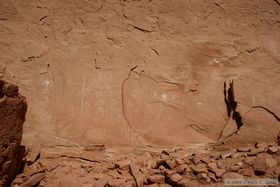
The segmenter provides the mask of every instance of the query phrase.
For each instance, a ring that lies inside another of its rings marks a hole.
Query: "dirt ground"
[[[0,78],[17,85],[22,95],[26,96],[28,108],[24,125],[22,144],[31,147],[36,147],[42,158],[26,167],[47,168],[44,164],[38,165],[40,161],[49,162],[48,158],[64,168],[69,177],[69,163],[84,154],[89,154],[88,159],[102,158],[107,159],[106,155],[119,154],[122,159],[129,153],[138,156],[147,153],[160,157],[164,149],[178,148],[186,150],[185,155],[189,155],[188,150],[223,145],[232,149],[247,147],[255,148],[256,143],[264,142],[266,146],[263,154],[278,156],[277,148],[273,154],[268,150],[277,139],[280,129],[280,0],[231,0],[93,0],[0,0]],[[49,181],[51,175],[41,175],[40,185],[60,185],[60,177],[55,170],[49,170],[59,181]],[[64,185],[77,181],[76,187],[82,184],[97,185],[89,182],[73,179]],[[63,156],[69,152],[75,154],[75,158]],[[166,181],[172,176],[163,172]],[[131,171],[131,162],[128,167],[123,171]],[[73,177],[80,175],[74,172]],[[173,181],[172,185],[179,184]]]

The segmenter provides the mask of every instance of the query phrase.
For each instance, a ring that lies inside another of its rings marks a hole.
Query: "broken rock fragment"
[[[171,174],[170,178],[169,178],[172,183],[177,183],[181,181],[182,180],[182,176],[176,173],[172,175]]]
[[[33,163],[39,158],[40,154],[40,144],[34,144],[31,149],[31,151],[29,151],[26,157],[27,164],[29,165]]]
[[[140,173],[140,169],[137,165],[133,164],[130,164],[129,166],[131,175],[132,175],[136,183],[137,187],[143,187],[144,185],[144,181],[145,183],[146,179],[145,175],[141,172]]]
[[[165,177],[166,176],[162,175],[156,174],[158,175],[153,175],[149,176],[147,180],[148,180],[149,183],[156,183],[160,184],[165,182]]]

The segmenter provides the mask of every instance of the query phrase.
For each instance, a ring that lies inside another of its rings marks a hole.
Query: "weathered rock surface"
[[[23,124],[25,120],[25,116],[27,108],[27,103],[24,97],[18,94],[18,87],[14,85],[6,83],[0,79],[0,182],[3,186],[7,186],[19,171],[21,168],[21,162],[25,152],[25,147],[21,146],[21,142],[23,130]]]
[[[68,0],[64,1],[49,0],[35,1],[15,1],[1,0],[0,5],[0,76],[17,83],[28,98],[30,109],[27,114],[27,124],[23,140],[25,144],[45,143],[69,146],[78,145],[86,146],[96,143],[104,143],[108,145],[143,145],[166,146],[181,145],[191,142],[211,142],[217,139],[223,130],[222,139],[228,144],[238,144],[251,143],[257,140],[266,141],[274,140],[280,130],[279,119],[280,114],[279,55],[280,48],[279,27],[279,5],[274,0],[252,1],[236,1],[220,0],[216,2],[199,0],[195,1],[167,0],[121,1],[117,0],[103,1],[99,0],[93,1]],[[225,99],[229,86],[224,91],[224,83],[233,80],[234,99],[227,103]],[[14,88],[8,86],[5,93],[13,95]]]

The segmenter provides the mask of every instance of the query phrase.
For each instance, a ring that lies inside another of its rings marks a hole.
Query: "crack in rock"
[[[267,108],[262,106],[252,106],[251,109],[253,109],[257,108],[262,109],[266,111],[270,114],[278,121],[280,121],[280,117],[278,115]]]
[[[228,119],[226,124],[223,128],[218,138],[219,143],[222,139],[224,139],[228,138],[234,134],[236,134],[238,131],[243,125],[242,118],[241,114],[237,111],[236,111],[238,104],[235,100],[234,91],[234,87],[233,80],[229,80],[231,81],[225,81],[224,84],[224,100],[226,104],[227,110]],[[231,121],[232,120],[234,120],[237,126],[237,130],[234,132],[223,138],[221,137],[223,137],[225,129],[227,128]]]
[[[253,109],[262,109],[269,113],[271,115],[278,121],[280,121],[280,116],[278,115],[274,112],[266,107],[260,105],[256,105],[252,106],[248,105],[238,102],[236,102],[240,105],[242,105],[246,107],[250,108],[247,113],[248,113]]]
[[[126,82],[130,79],[131,75],[131,73],[135,71],[135,69],[139,66],[137,65],[130,69],[130,70],[127,76],[123,81],[121,87],[121,98],[122,110],[122,114],[129,129],[134,135],[136,138],[136,139],[140,138],[139,141],[139,143],[145,146],[149,147],[153,147],[153,145],[150,145],[142,141],[145,141],[145,138],[138,133],[137,132],[131,125],[128,119],[127,115],[125,111],[124,102],[125,98],[124,97],[124,89]]]

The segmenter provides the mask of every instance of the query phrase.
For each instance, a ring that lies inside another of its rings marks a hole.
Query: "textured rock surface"
[[[200,0],[162,0],[122,1],[118,0],[102,1],[66,0],[14,1],[0,0],[0,76],[18,83],[24,95],[28,95],[28,102],[31,107],[27,114],[27,121],[23,140],[27,144],[37,143],[70,146],[87,146],[94,143],[104,143],[108,145],[181,145],[191,142],[211,142],[221,136],[227,143],[238,144],[260,141],[269,141],[275,138],[280,130],[279,118],[280,114],[279,53],[280,49],[279,6],[274,0],[233,1],[223,0],[210,1]],[[234,99],[228,102],[234,105],[228,106],[225,101],[224,81],[234,80]],[[239,119],[238,124],[231,118]]]
[[[23,124],[25,120],[25,116],[27,108],[27,104],[24,97],[18,94],[18,88],[14,85],[6,83],[0,79],[0,183],[5,186],[13,179],[19,170],[21,166],[21,160],[25,152],[25,148],[21,146],[21,142],[23,130]]]

